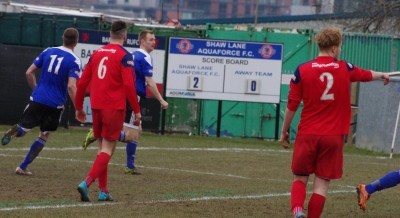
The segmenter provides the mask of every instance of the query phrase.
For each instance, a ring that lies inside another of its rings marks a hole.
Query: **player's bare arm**
[[[69,76],[68,83],[68,93],[74,105],[75,108],[75,99],[77,87],[76,86],[76,82],[77,82],[76,78],[70,77]]]
[[[34,64],[30,64],[32,65],[27,69],[26,73],[26,77],[28,84],[32,90],[35,89],[35,88],[37,84],[35,73],[40,69]]]
[[[92,63],[93,62],[89,61],[85,68],[81,78],[79,80],[77,84],[77,88],[74,100],[74,104],[76,111],[76,115],[75,117],[79,122],[84,123],[86,120],[86,113],[83,109],[83,105],[84,99],[86,92],[86,90],[91,80],[92,70]]]
[[[283,148],[287,149],[290,147],[290,143],[289,134],[290,125],[292,121],[296,111],[292,111],[288,109],[286,109],[281,133],[280,142],[283,147]]]
[[[83,110],[76,110],[76,118],[79,122],[84,123],[85,123],[86,119],[86,112]]]
[[[374,80],[381,79],[384,81],[384,85],[387,85],[389,83],[390,79],[389,75],[387,73],[372,71],[372,76]]]
[[[134,124],[137,126],[141,125],[140,124],[141,116],[140,111],[139,113],[135,113],[135,117]],[[134,114],[134,111],[133,112]]]
[[[161,95],[158,90],[155,82],[153,78],[151,77],[145,77],[147,86],[149,87],[149,89],[155,97],[160,103],[163,109],[167,109],[168,107],[168,102],[165,101]]]

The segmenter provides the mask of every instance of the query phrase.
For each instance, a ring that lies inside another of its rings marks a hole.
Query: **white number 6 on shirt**
[[[100,62],[99,64],[98,71],[98,75],[99,79],[103,79],[104,78],[106,74],[107,68],[104,64],[105,61],[108,60],[108,57],[103,57]]]

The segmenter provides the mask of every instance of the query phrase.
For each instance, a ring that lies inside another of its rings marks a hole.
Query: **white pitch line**
[[[30,210],[47,209],[55,209],[64,208],[83,207],[93,207],[97,206],[114,205],[122,204],[124,203],[117,202],[115,203],[90,203],[72,204],[63,204],[51,205],[33,206],[26,206],[12,207],[0,208],[0,211],[10,211],[21,210],[25,210],[32,209]]]
[[[155,200],[143,202],[134,202],[132,203],[139,204],[170,203],[177,202],[198,201],[221,200],[249,199],[266,198],[274,197],[289,196],[291,193],[277,193],[275,194],[258,195],[242,196],[218,197],[213,196],[207,197],[208,196],[198,198],[184,199]],[[63,208],[84,207],[92,207],[108,205],[126,204],[122,202],[116,203],[103,203],[95,204],[91,203],[71,204],[64,204],[36,206],[26,206],[16,207],[0,208],[0,211],[4,211],[25,210],[31,209],[35,210],[40,209]],[[160,167],[148,167],[142,166],[142,167],[151,169],[164,170],[170,170],[175,171],[209,175],[229,177],[237,178],[242,179],[255,179],[250,177],[239,176],[228,174],[220,174],[207,172],[203,172],[190,170],[175,169]],[[61,161],[77,162],[88,163],[93,163],[93,161],[80,160],[72,159],[65,159],[46,157],[38,157],[39,159]],[[338,186],[339,187],[353,189],[352,191],[347,190],[331,191],[328,193],[344,193],[355,192],[352,186]],[[0,154],[0,156],[17,157],[25,157],[22,155],[18,155]],[[267,180],[283,182],[292,182],[288,180],[266,179]],[[124,164],[110,163],[111,165],[124,166]],[[72,149],[68,148],[64,150],[75,150],[76,148]],[[199,148],[194,150],[200,150]],[[95,150],[95,148],[92,149]]]
[[[283,150],[267,149],[254,149],[232,148],[176,148],[154,147],[138,147],[137,150],[156,150],[179,151],[203,151],[226,152],[263,152],[271,154],[272,153],[285,153],[292,152],[291,150],[287,150],[281,149]],[[62,148],[45,147],[44,150],[49,151],[71,151],[82,150],[82,147],[60,147]],[[0,148],[0,151],[28,151],[30,148]],[[375,165],[383,165],[387,167],[388,163],[378,163],[369,161],[364,164]],[[344,154],[345,157],[355,157],[366,158],[366,156],[350,154],[348,155]],[[97,150],[97,146],[93,146],[86,148],[89,150]],[[383,158],[379,156],[376,157],[372,156],[371,159],[375,159],[382,160]],[[125,150],[125,147],[116,147],[116,149],[121,150]],[[271,181],[280,181],[282,180],[264,179]],[[153,168],[156,169],[166,169],[164,168]],[[392,161],[390,162],[395,164]],[[151,167],[146,167],[149,168]],[[176,170],[179,171],[181,170]]]
[[[240,148],[186,148],[156,147],[152,147],[138,147],[139,150],[156,150],[179,151],[203,151],[226,152],[256,152],[279,153],[287,153],[292,151],[288,150],[262,149]],[[221,174],[217,173],[196,171],[192,170],[178,169],[159,167],[143,166],[139,165],[137,166],[150,169],[161,170],[166,170],[189,173],[198,174],[218,176],[228,177],[241,179],[256,180],[272,181],[277,182],[292,182],[288,180],[277,179],[261,178],[252,178],[248,177],[229,174]],[[49,151],[71,151],[82,150],[82,147],[60,147],[62,148],[45,147],[44,150]],[[62,161],[76,162],[89,163],[93,163],[93,161],[80,160],[72,159],[64,159],[45,157],[37,157],[40,159]],[[30,148],[11,148],[1,148],[0,151],[28,151]],[[16,155],[0,154],[0,156],[21,157],[26,157],[21,155]],[[383,163],[368,162],[365,164],[378,165],[388,165]],[[97,150],[97,146],[93,146],[86,148],[89,150]],[[121,164],[115,163],[110,162],[110,165],[125,166],[125,164]],[[357,155],[350,155],[345,156],[360,157],[365,158],[365,156]],[[125,147],[116,147],[116,149],[125,150]],[[372,157],[370,158],[381,159],[381,157]],[[353,187],[351,186],[344,186],[347,187]]]
[[[147,150],[163,150],[182,151],[206,151],[225,152],[270,152],[283,153],[287,153],[291,152],[290,150],[268,149],[262,149],[242,148],[171,148],[153,147],[143,147],[140,149]]]
[[[162,170],[167,170],[174,171],[191,173],[196,174],[211,175],[216,176],[229,177],[233,178],[246,179],[250,180],[255,178],[246,177],[229,174],[223,174],[208,172],[195,171],[191,170],[177,169],[161,167],[157,167],[145,166],[138,165],[139,167],[151,169]],[[64,159],[47,157],[39,156],[38,155],[37,159],[49,160],[60,161],[76,162],[85,163],[93,163],[93,161],[82,160],[72,159]],[[0,154],[0,156],[7,157],[24,157],[26,156],[20,155],[19,155]],[[110,162],[109,165],[124,166],[125,166],[125,164],[121,164],[115,163]],[[264,180],[279,181],[285,181],[283,180],[266,179]]]
[[[288,153],[292,151],[288,150],[268,149],[256,149],[246,148],[248,149],[240,148],[176,148],[156,147],[139,147],[136,149],[141,150],[156,150],[177,151],[204,151],[225,152],[269,152],[284,153]],[[43,151],[44,150],[51,151],[71,151],[82,150],[82,147],[63,147],[59,148],[49,147],[44,147]],[[1,148],[0,151],[27,151],[31,148],[25,147],[23,148]],[[93,147],[88,147],[87,150],[97,150],[97,146],[91,146]],[[116,149],[123,150],[121,149],[125,150],[125,147],[118,147],[117,145]]]
[[[161,167],[157,167],[138,165],[140,167],[149,169],[160,170],[166,170],[173,171],[190,173],[195,174],[209,175],[216,176],[228,177],[241,179],[252,180],[272,181],[275,182],[285,182],[290,183],[293,181],[291,180],[280,179],[258,178],[254,178],[248,177],[229,174],[223,174],[208,172],[197,171],[191,170],[177,169]],[[92,164],[94,162],[92,161],[85,160],[69,159],[62,159],[58,158],[46,157],[39,156],[38,159],[48,160],[61,161],[73,162],[86,163]],[[23,155],[17,155],[1,154],[0,152],[0,156],[7,157],[26,157]],[[335,187],[336,186],[342,188],[354,188],[353,186],[347,185],[331,185],[331,187]],[[110,165],[121,166],[125,166],[125,164],[121,164],[109,162]],[[314,183],[310,182],[309,184],[310,186]]]
[[[230,148],[188,148],[154,147],[138,147],[137,150],[155,150],[178,151],[203,151],[226,152],[255,152],[260,153],[258,152],[273,153],[291,153],[292,151],[291,149],[285,150],[287,149],[266,149],[238,148],[234,148],[228,147]],[[82,150],[82,147],[63,147],[59,148],[49,147],[44,147],[44,150],[49,151],[73,151]],[[355,157],[366,158],[370,157],[372,159],[385,160],[389,158],[382,156],[369,156],[353,154],[344,154],[344,156],[349,157]],[[8,147],[4,148],[0,148],[0,151],[27,151],[31,148],[26,147],[20,148],[13,148]],[[87,150],[97,150],[97,146],[92,146],[87,148]],[[125,150],[125,147],[117,146],[116,149],[121,150]],[[375,164],[381,164],[380,162]],[[373,164],[375,163],[367,162]]]
[[[67,208],[80,207],[93,207],[109,205],[111,206],[131,203],[134,204],[147,204],[170,203],[175,203],[197,201],[213,201],[230,200],[253,199],[268,198],[279,197],[283,197],[290,196],[290,193],[272,193],[268,194],[254,195],[241,196],[239,195],[222,197],[211,196],[207,196],[195,198],[185,199],[176,199],[160,200],[156,200],[137,202],[127,202],[105,203],[91,203],[69,204],[43,205],[41,206],[28,206],[10,207],[0,208],[0,211],[5,211],[28,210],[51,209]],[[330,194],[345,193],[354,193],[355,190],[351,191],[347,190],[338,190],[334,191],[329,191]],[[309,191],[308,194],[312,194]]]

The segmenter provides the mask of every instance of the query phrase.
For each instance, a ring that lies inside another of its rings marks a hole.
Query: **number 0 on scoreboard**
[[[248,79],[246,81],[246,93],[249,94],[260,94],[260,84],[261,84],[260,80]]]

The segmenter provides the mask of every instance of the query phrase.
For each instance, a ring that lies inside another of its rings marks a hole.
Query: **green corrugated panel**
[[[400,71],[400,59],[399,61],[400,55],[400,39],[394,39],[394,41],[392,51],[392,71]]]
[[[222,109],[221,136],[228,137],[241,137],[264,138],[274,138],[274,131],[263,131],[266,130],[273,130],[275,126],[275,113],[270,112],[275,110],[274,104],[247,103],[227,101],[223,102],[223,103]],[[217,109],[218,105],[218,101],[204,100],[202,106],[202,120],[204,125],[203,132],[207,133],[207,135],[216,135],[217,113],[213,113],[210,109],[213,108]]]
[[[379,71],[390,71],[391,65],[391,59],[393,43],[393,38],[385,36],[364,35],[360,34],[344,34],[344,37],[340,59],[344,59],[349,62],[354,64],[362,68],[374,70]]]
[[[276,104],[232,102],[224,101],[222,107],[221,136],[234,137],[275,138],[276,108]],[[270,29],[266,29],[261,32],[245,31],[232,30],[233,28],[229,26],[226,28],[219,26],[209,25],[205,35],[209,38],[218,39],[262,42],[277,43],[284,43],[284,54],[282,70],[284,74],[292,74],[299,63],[307,61],[311,55],[310,48],[310,34],[313,31],[303,30],[299,33],[293,33],[289,32],[273,33]],[[210,104],[208,100],[203,100],[202,104],[207,106],[208,110],[202,110],[201,117],[202,121],[200,127],[202,131],[207,131],[211,135],[216,135],[216,128],[218,103]],[[280,110],[280,119],[279,131],[282,124],[284,111],[286,106],[285,102],[287,99],[288,85],[282,85],[281,90],[281,99],[283,100]],[[292,125],[296,126],[299,118],[297,114]],[[292,128],[292,136],[296,132],[296,128]]]
[[[49,47],[54,46],[56,45],[55,38],[56,38],[55,34],[55,30],[54,26],[57,24],[53,21],[54,20],[44,19],[43,20],[42,26],[43,28],[41,36],[42,36],[41,43],[40,47]]]
[[[290,30],[281,30],[276,32],[272,29],[264,29],[260,32],[235,30],[235,26],[229,26],[209,24],[206,30],[189,30],[165,28],[152,28],[157,36],[169,36],[219,39],[279,43],[284,43],[283,74],[292,74],[298,65],[315,57],[319,53],[314,41],[315,33],[311,30],[296,30],[297,32]],[[68,27],[75,27],[83,29],[92,29],[109,30],[110,23],[100,21],[96,18],[31,14],[0,13],[0,43],[44,47],[61,45],[61,36],[64,29]],[[400,40],[388,36],[345,33],[341,58],[361,67],[381,71],[400,70],[400,64],[398,60],[400,49]],[[241,137],[250,137],[273,138],[275,134],[276,105],[272,104],[229,102],[223,102],[222,112],[223,116],[221,126],[222,136]],[[215,136],[217,107],[217,101],[195,100],[173,98],[168,100],[170,107],[166,113],[166,130],[181,132],[199,133],[203,131]],[[283,115],[286,105],[288,85],[282,85],[281,94],[280,127],[282,122]],[[129,33],[138,33],[148,27],[134,26],[129,29]],[[297,114],[292,125],[291,134],[296,132],[299,115]]]
[[[165,126],[165,131],[169,133],[175,132],[195,134],[199,134],[199,119],[198,121],[200,110],[198,100],[194,100],[177,98],[169,98],[167,100],[169,104],[169,108],[168,108],[166,117]]]
[[[399,46],[395,45],[400,40],[389,36],[383,35],[378,35],[355,33],[343,33],[343,39],[342,52],[339,58],[347,61],[354,64],[359,67],[373,70],[386,72],[392,70],[393,60],[392,55],[398,53],[398,51],[392,50]],[[316,56],[318,54],[318,50],[317,46],[314,46],[313,51],[313,56]],[[313,44],[315,44],[314,37],[313,37]]]
[[[22,45],[35,46],[40,46],[41,44],[41,37],[42,33],[41,28],[42,30],[41,25],[38,25],[39,21],[36,19],[24,19],[21,25],[22,32],[21,37],[21,43]]]
[[[200,100],[196,100],[175,98],[169,98],[165,100],[167,100],[170,106],[166,111],[166,115],[165,130],[169,131],[178,132],[182,132],[192,134],[200,134],[200,127],[199,129],[200,121],[200,114],[201,108]],[[190,38],[198,37],[198,35],[202,36],[202,32],[195,31],[191,31],[167,29],[160,29],[154,29],[154,31],[156,36],[165,36],[167,41],[166,44],[166,55],[168,52],[168,37],[172,36],[181,37],[192,37]],[[166,58],[165,62],[164,73],[164,86],[166,82],[166,68],[168,61]],[[141,28],[135,31],[139,32],[145,28]]]
[[[100,22],[98,18],[83,17],[71,16],[50,16],[45,18],[45,20],[49,22],[52,22],[52,28],[50,31],[54,34],[53,43],[55,43],[51,46],[56,46],[62,44],[62,40],[61,35],[62,37],[63,32],[66,28],[73,27],[81,29],[90,29],[94,30],[98,29],[99,23]]]
[[[318,47],[315,43],[314,38],[316,32],[309,30],[297,30],[297,32],[283,30],[265,29],[260,32],[235,30],[235,26],[207,24],[206,37],[216,39],[237,40],[279,43],[284,43],[284,56],[282,70],[282,74],[292,74],[298,65],[316,57],[318,53]],[[342,53],[340,59],[344,59],[362,68],[380,71],[388,71],[400,69],[400,63],[397,61],[400,48],[400,40],[389,36],[345,33],[342,49]],[[274,104],[239,103],[240,102],[223,102],[222,112],[221,131],[221,136],[244,137],[253,137],[272,138],[275,127],[275,125],[268,125],[264,127],[265,124],[275,123],[266,120],[262,125],[259,121],[261,116],[271,119],[268,114],[272,114],[272,119],[275,119],[276,108]],[[207,130],[211,135],[215,135],[216,124],[217,104],[213,101],[202,101],[202,104],[207,106],[208,110],[202,110],[200,127],[202,131]],[[286,105],[287,97],[289,86],[285,84],[281,86],[281,97],[280,126],[281,128],[283,115]],[[300,109],[297,113],[291,127],[291,134],[294,135],[297,130],[297,126],[299,119]]]
[[[5,44],[22,45],[40,47],[47,47],[60,45],[62,42],[61,36],[65,28],[72,27],[87,29],[98,29],[98,18],[94,18],[70,16],[62,16],[38,14],[16,13],[0,13],[0,28],[1,26],[0,42]],[[5,33],[2,31],[8,31]]]
[[[32,46],[37,47],[46,47],[57,46],[62,43],[62,34],[66,27],[74,27],[82,29],[101,30],[109,31],[111,22],[101,21],[97,18],[79,17],[73,16],[32,14],[20,13],[0,13],[0,43],[8,44]],[[199,125],[197,109],[199,106],[198,100],[180,99],[168,99],[170,107],[167,111],[165,129],[176,132],[184,132],[199,133]],[[167,28],[152,28],[157,36],[171,36],[200,38],[204,37],[204,30],[191,30]],[[148,27],[138,26],[134,26],[129,28],[129,33],[138,33],[144,29],[149,29]]]
[[[201,109],[200,114],[200,130],[202,134],[206,135],[215,136],[216,134],[217,119],[217,115],[218,101],[212,100],[200,100],[200,105]],[[234,133],[227,133],[227,135],[232,134]],[[222,115],[226,112],[222,111]]]
[[[183,37],[196,38],[200,38],[204,37],[204,30],[194,29],[173,28],[165,27],[156,27],[151,25],[147,26],[137,25],[138,26],[133,25],[129,27],[128,32],[132,34],[137,34],[141,32],[143,30],[148,29],[152,30],[155,34],[156,36],[173,37]],[[111,23],[107,22],[102,22],[99,26],[101,30],[105,31],[109,31],[111,27]]]
[[[20,20],[22,19],[21,16],[9,16],[5,13],[1,13],[0,16],[0,28],[1,32],[0,37],[0,42],[6,44],[20,44],[21,27],[20,26],[21,21]],[[5,31],[7,32],[2,32]]]
[[[169,98],[165,100],[169,103],[169,107],[166,111],[166,117],[164,129],[168,132],[177,132],[195,134],[200,134],[199,123],[200,105],[199,100],[184,99],[176,98]],[[156,27],[156,28],[149,27],[143,26],[131,26],[128,31],[128,32],[132,34],[136,34],[140,33],[143,29],[151,29],[155,33],[156,37],[166,37],[166,53],[167,55],[168,43],[168,37],[186,37],[193,38],[204,37],[204,31],[200,30],[189,30],[181,29]],[[110,23],[103,22],[100,26],[102,30],[110,30]],[[164,79],[166,76],[166,67],[164,71]],[[167,64],[168,60],[165,60],[165,64]],[[163,73],[163,72],[156,72],[159,73]]]
[[[395,48],[394,43],[395,39],[392,37],[381,35],[371,35],[356,33],[343,33],[343,39],[342,52],[339,58],[347,61],[354,64],[359,67],[383,72],[390,71],[392,64],[391,55],[392,57],[392,48]],[[316,45],[314,38],[315,34],[311,37],[312,39],[313,47],[312,51],[313,57],[317,56],[318,52],[318,48]]]

